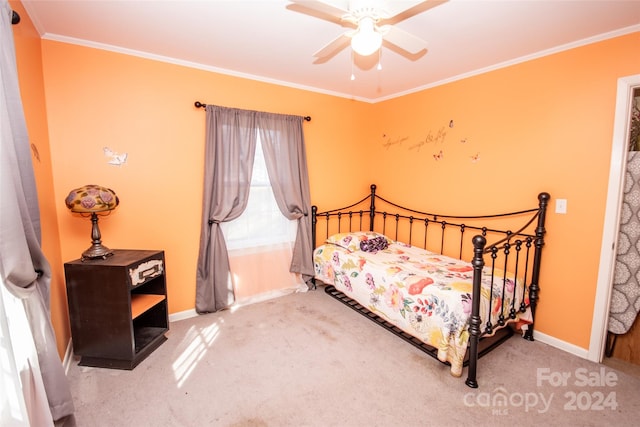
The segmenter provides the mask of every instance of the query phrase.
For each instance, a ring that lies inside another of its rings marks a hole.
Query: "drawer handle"
[[[140,264],[135,268],[130,269],[130,272],[129,272],[132,284],[134,287],[145,282],[149,279],[161,275],[163,272],[163,265],[162,260],[152,260]]]

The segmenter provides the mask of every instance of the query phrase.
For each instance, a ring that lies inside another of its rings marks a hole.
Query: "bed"
[[[515,333],[533,342],[535,312],[538,300],[541,255],[544,244],[546,210],[550,197],[548,193],[539,193],[536,207],[499,214],[466,216],[445,215],[414,210],[391,202],[376,194],[377,186],[371,185],[369,194],[349,206],[320,212],[317,206],[312,207],[314,278],[314,286],[321,281],[327,294],[442,362],[451,366],[451,374],[459,377],[467,366],[466,385],[477,389],[477,368],[479,358],[496,348]]]

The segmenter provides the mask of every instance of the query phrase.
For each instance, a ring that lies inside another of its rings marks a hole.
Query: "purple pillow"
[[[370,238],[372,239],[362,240],[360,243],[360,250],[367,252],[375,252],[386,249],[388,247],[388,243],[385,237],[379,236],[381,237]]]

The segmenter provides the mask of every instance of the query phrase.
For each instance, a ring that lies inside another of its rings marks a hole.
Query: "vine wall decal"
[[[387,140],[384,141],[382,145],[387,149],[395,145],[403,145],[401,144],[406,141],[410,138],[408,137],[403,137],[394,139],[392,138],[388,138],[386,134],[382,136]]]
[[[431,153],[435,162],[444,159],[444,150],[441,145],[445,143],[447,135],[446,127],[442,126],[436,132],[432,129],[428,130],[427,135],[423,138],[411,144],[409,136],[397,137],[392,137],[385,134],[382,135],[382,146],[388,150],[393,147],[401,147],[419,152],[423,148],[432,144],[434,149]],[[477,151],[468,157],[473,164],[480,160],[480,153]],[[470,138],[466,137],[459,139],[460,144],[470,144]],[[454,129],[454,120],[450,120],[447,127]]]
[[[434,143],[444,143],[447,133],[442,126],[435,134],[430,129],[429,131],[424,139],[421,140],[409,147],[410,150],[415,149],[419,152],[423,145]]]

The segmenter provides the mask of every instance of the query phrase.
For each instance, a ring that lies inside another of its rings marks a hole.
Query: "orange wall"
[[[588,348],[596,283],[605,204],[617,78],[640,72],[636,54],[640,32],[502,69],[374,105],[100,50],[45,40],[41,44],[53,187],[47,188],[50,211],[55,209],[60,236],[58,264],[76,258],[89,244],[90,222],[73,216],[64,208],[63,200],[70,189],[90,182],[111,187],[120,195],[121,207],[100,222],[104,244],[114,248],[160,248],[166,250],[170,313],[193,308],[201,203],[204,138],[204,111],[193,107],[194,101],[250,109],[312,116],[312,121],[304,125],[313,202],[322,208],[344,205],[368,190],[369,183],[377,183],[381,196],[421,208],[433,208],[455,213],[466,211],[471,203],[478,204],[478,213],[535,205],[538,191],[549,191],[553,198],[568,198],[568,215],[549,214],[537,326],[540,331],[583,348]],[[122,167],[108,165],[102,149],[106,146],[130,157]],[[24,104],[42,103],[42,96],[32,96]],[[35,46],[28,55],[38,56]],[[440,161],[433,157],[442,150]]]
[[[60,250],[60,238],[57,219],[57,201],[54,196],[53,175],[45,103],[40,37],[29,18],[21,3],[11,1],[10,6],[21,15],[21,22],[13,28],[21,94],[28,131],[31,144],[36,147],[32,154],[40,211],[42,235],[42,248],[51,266],[52,276],[50,291],[51,320],[56,336],[59,355],[63,356],[70,337],[70,330],[66,297],[66,289]]]
[[[369,105],[315,93],[268,84],[101,50],[45,40],[42,45],[52,161],[55,179],[54,195],[57,202],[63,261],[76,259],[90,243],[90,222],[66,212],[63,201],[68,191],[81,185],[94,183],[113,188],[120,198],[120,206],[110,215],[99,220],[103,243],[111,248],[164,249],[167,263],[169,311],[174,313],[193,308],[195,299],[195,277],[200,227],[205,123],[205,111],[194,107],[194,101],[257,110],[312,116],[312,121],[304,124],[309,161],[311,186],[315,189],[340,189],[350,196],[368,184],[369,177],[357,176],[348,184],[340,185],[340,173],[325,179],[328,164],[336,171],[352,172],[359,147],[359,130]],[[119,153],[128,153],[127,163],[121,166],[109,165],[103,151],[105,146]]]
[[[541,291],[535,327],[540,331],[583,348],[588,348],[597,280],[611,152],[617,78],[640,73],[640,63],[637,52],[640,45],[640,32],[629,35],[559,53],[378,104],[368,132],[367,148],[372,151],[371,163],[388,166],[375,169],[374,179],[381,195],[425,209],[448,213],[467,212],[472,203],[477,205],[476,213],[490,213],[518,207],[524,208],[536,206],[539,191],[548,191],[552,197],[546,229],[548,233],[542,261]],[[554,214],[555,198],[568,199],[568,214]],[[433,157],[443,151],[440,161]]]

